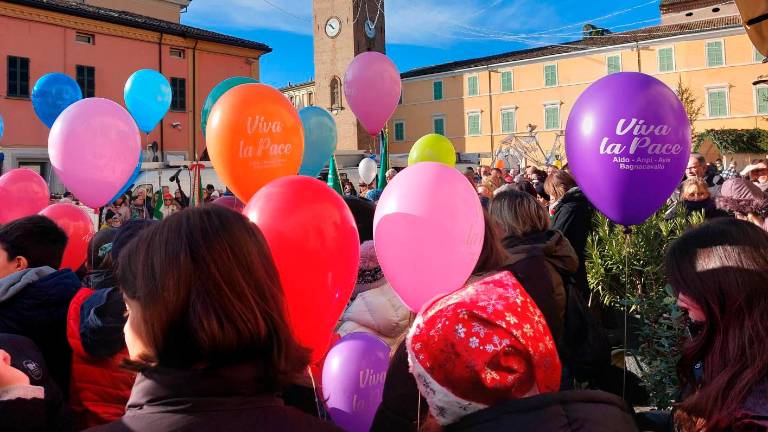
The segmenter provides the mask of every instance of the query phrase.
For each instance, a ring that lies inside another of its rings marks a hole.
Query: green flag
[[[382,191],[387,185],[386,173],[389,169],[389,153],[388,148],[387,137],[384,131],[382,131],[379,136],[381,141],[381,158],[379,171],[377,188]]]
[[[164,203],[162,195],[162,188],[161,190],[155,193],[155,204],[153,212],[153,218],[157,220],[162,220],[163,218],[163,214],[161,210]]]
[[[335,160],[335,155],[332,155],[330,159],[329,166],[328,178],[327,182],[328,186],[335,190],[338,193],[343,196],[343,192]]]

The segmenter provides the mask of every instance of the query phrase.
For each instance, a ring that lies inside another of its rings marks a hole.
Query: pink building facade
[[[37,79],[47,73],[62,72],[77,80],[86,95],[110,99],[124,105],[123,90],[125,82],[134,71],[146,68],[158,70],[168,78],[172,85],[174,96],[171,110],[149,136],[148,142],[158,142],[158,153],[145,150],[144,161],[151,161],[155,155],[163,162],[171,160],[191,160],[195,155],[202,156],[205,146],[200,124],[200,111],[209,92],[219,82],[231,76],[248,76],[259,79],[259,57],[272,49],[261,43],[236,38],[146,16],[62,0],[33,1],[29,0],[0,0],[0,111],[5,123],[5,133],[0,143],[0,151],[4,153],[3,171],[23,166],[37,170],[48,179],[53,191],[62,189],[50,168],[47,155],[48,128],[36,118],[29,96]]]

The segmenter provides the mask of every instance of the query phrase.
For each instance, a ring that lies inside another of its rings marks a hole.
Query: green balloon
[[[201,124],[203,135],[204,137],[206,133],[207,121],[211,110],[220,97],[229,90],[241,84],[258,83],[258,80],[248,77],[240,77],[238,76],[225,79],[214,87],[209,94],[202,109],[201,118]]]
[[[408,165],[410,166],[420,162],[436,162],[444,164],[450,167],[455,167],[456,161],[456,152],[452,143],[445,136],[438,134],[428,134],[419,139],[413,146],[409,154],[408,161]]]

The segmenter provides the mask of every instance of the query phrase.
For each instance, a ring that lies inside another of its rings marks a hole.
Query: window
[[[768,115],[768,86],[762,85],[755,88],[756,102],[756,110],[757,114]]]
[[[444,117],[440,116],[438,117],[433,117],[433,131],[435,134],[439,134],[444,136],[446,135],[445,130],[445,121]]]
[[[545,107],[544,111],[545,117],[545,130],[557,130],[561,128],[560,115],[560,104],[558,103],[544,105]]]
[[[481,135],[482,131],[481,130],[481,112],[471,112],[467,114],[467,123],[468,135]]]
[[[478,77],[476,76],[469,76],[467,81],[468,89],[468,96],[479,96]]]
[[[402,105],[403,103],[403,91],[401,88],[401,91],[400,96],[398,101],[398,105]]]
[[[756,63],[762,63],[765,59],[766,57],[761,54],[757,49],[753,47],[753,61]]]
[[[710,41],[706,43],[706,61],[707,67],[715,67],[724,66],[725,62],[724,56],[723,41]]]
[[[671,72],[675,70],[674,48],[670,47],[665,48],[658,49],[658,68],[659,72]]]
[[[314,93],[312,92],[308,92],[307,95],[307,106],[314,106],[314,97],[313,99]]]
[[[86,98],[95,97],[95,68],[91,66],[76,65],[76,80],[82,92],[83,97]]]
[[[186,80],[183,78],[171,78],[172,97],[171,108],[172,111],[186,111]]]
[[[334,76],[331,80],[330,87],[330,94],[331,108],[334,109],[342,107],[341,85],[341,81],[338,76]]]
[[[501,73],[501,92],[509,92],[513,91],[513,76],[511,71],[505,71]]]
[[[95,36],[92,34],[77,32],[75,36],[75,40],[76,42],[86,44],[93,45],[95,40]]]
[[[511,133],[515,132],[516,127],[515,122],[515,109],[501,109],[501,133]]]
[[[8,56],[7,77],[8,75],[7,90],[7,96],[28,98],[30,96],[29,85],[29,58]]]
[[[400,120],[401,121],[395,121],[394,124],[394,140],[397,141],[404,141],[405,139],[405,125],[404,121]]]
[[[712,88],[707,90],[707,99],[708,117],[712,118],[723,117],[728,117],[728,88]]]
[[[557,65],[554,64],[550,65],[544,65],[544,79],[546,87],[557,86],[558,84]]]
[[[611,74],[621,72],[622,68],[621,67],[621,55],[612,55],[607,57],[606,61],[607,65],[607,74]]]
[[[433,84],[433,100],[437,101],[443,99],[443,82],[441,81],[434,81]]]
[[[170,57],[178,58],[180,59],[184,59],[185,57],[185,52],[183,49],[175,48],[170,48]]]

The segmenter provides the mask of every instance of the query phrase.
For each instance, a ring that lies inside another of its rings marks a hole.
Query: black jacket
[[[592,221],[594,214],[594,209],[580,188],[576,187],[569,190],[560,200],[554,210],[554,218],[552,224],[552,229],[561,231],[571,244],[579,259],[579,268],[575,277],[579,291],[587,298],[589,293],[585,263],[585,255],[587,240],[592,229]]]
[[[631,415],[620,398],[603,392],[584,390],[544,394],[528,398],[513,400],[467,415],[455,423],[445,427],[443,432],[495,432],[499,431],[534,432],[544,431],[549,432],[632,432],[638,430]]]
[[[158,368],[139,374],[128,402],[126,414],[119,420],[109,424],[89,429],[89,431],[140,431],[144,432],[187,431],[328,431],[341,431],[334,425],[312,417],[285,405],[281,399],[259,388],[260,377],[265,373],[256,364],[243,364],[213,370],[197,371],[183,371]]]
[[[68,394],[71,361],[72,353],[66,337],[66,323],[69,304],[74,295],[80,288],[80,281],[72,271],[66,269],[53,272],[37,279],[22,282],[23,288],[16,284],[18,291],[0,301],[0,332],[20,335],[31,339],[41,351],[46,362],[49,366],[51,375],[64,394]],[[0,290],[6,289],[8,293],[15,288],[1,284],[12,276],[0,280]]]

